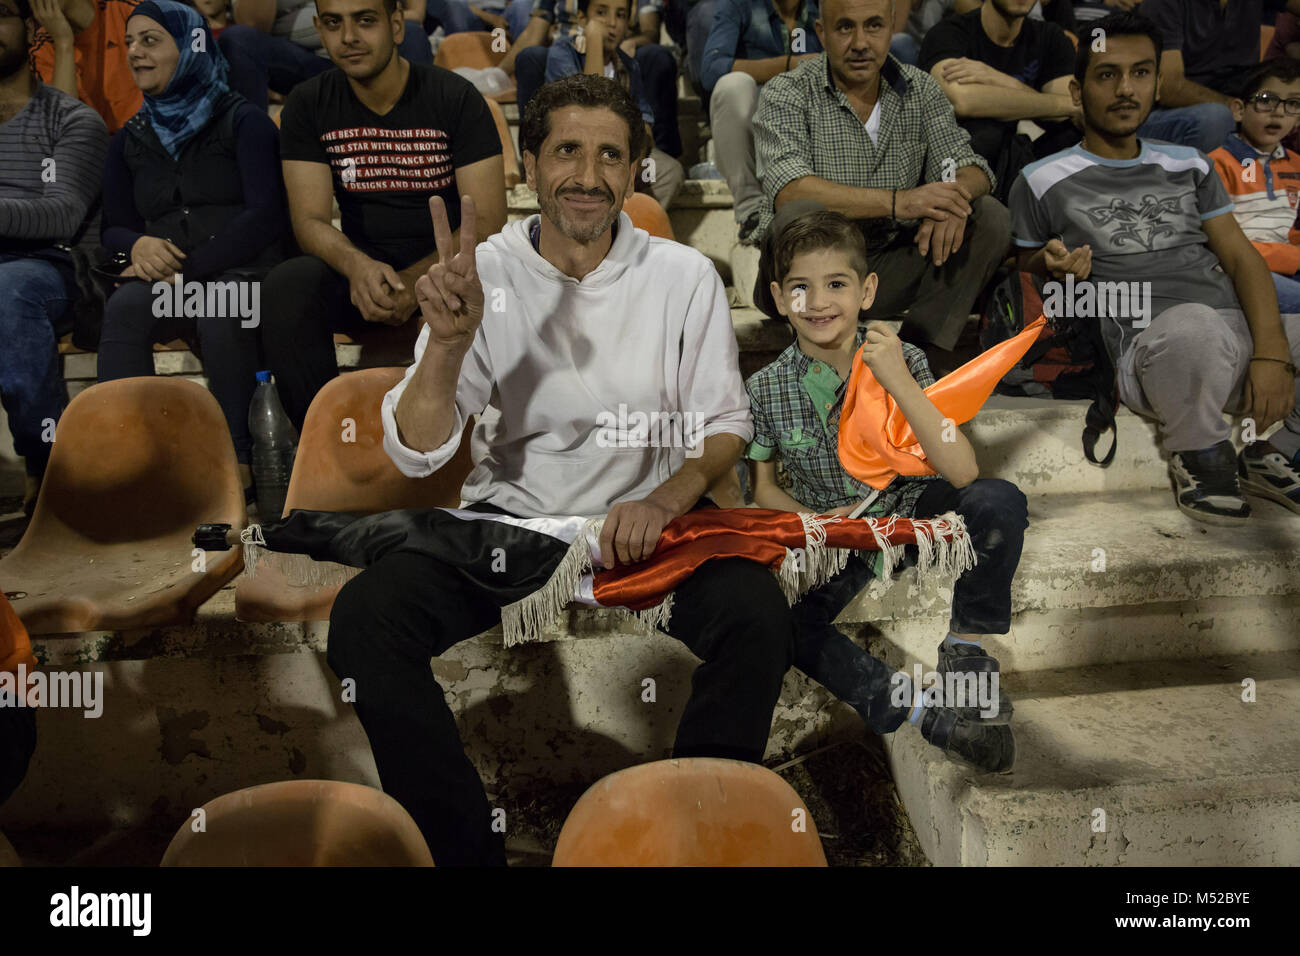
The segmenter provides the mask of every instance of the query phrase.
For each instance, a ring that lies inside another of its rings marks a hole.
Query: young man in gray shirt
[[[1210,523],[1238,525],[1251,515],[1241,487],[1300,513],[1300,413],[1296,409],[1296,363],[1300,361],[1300,315],[1281,316],[1267,265],[1242,232],[1213,163],[1197,149],[1140,139],[1137,132],[1154,104],[1160,59],[1160,34],[1150,19],[1124,12],[1095,22],[1107,37],[1106,51],[1094,54],[1088,44],[1080,44],[1070,93],[1083,110],[1084,143],[1025,167],[1010,194],[1012,230],[1022,269],[1051,274],[1059,282],[1044,287],[1044,306],[1084,321],[1098,321],[1116,369],[1121,402],[1158,422],[1168,452],[1177,506],[1190,516]],[[1223,410],[1243,413],[1244,452],[1237,457]],[[1284,426],[1267,441],[1254,439],[1279,420]]]

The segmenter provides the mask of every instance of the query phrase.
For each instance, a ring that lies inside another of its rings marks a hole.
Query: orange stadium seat
[[[479,70],[497,66],[505,57],[507,50],[496,51],[492,48],[493,34],[485,31],[473,31],[448,35],[439,44],[434,57],[435,65],[450,70],[464,67]],[[484,98],[501,103],[515,102],[517,91],[513,88]]]
[[[497,101],[488,97],[486,101],[493,117],[502,146],[506,189],[510,190],[521,181],[522,177],[518,157],[503,110]]]
[[[1260,41],[1260,59],[1263,60],[1274,35],[1276,28],[1272,25],[1261,25],[1260,32],[1261,36]]]
[[[657,201],[649,194],[635,193],[625,200],[624,210],[632,221],[633,225],[646,231],[651,235],[673,240],[675,238],[669,217]]]
[[[16,548],[0,562],[0,578],[28,632],[38,634],[128,629],[190,623],[197,608],[242,570],[242,556],[238,551],[192,555],[194,526],[203,522],[224,522],[241,529],[246,521],[243,493],[228,429],[216,399],[203,386],[180,379],[150,376],[97,383],[72,399],[59,421],[49,464],[30,524]]]
[[[438,46],[434,61],[437,66],[450,70],[463,67],[482,69],[498,65],[505,57],[506,51],[497,52],[492,49],[493,34],[485,31],[474,31],[451,34],[445,37]]]
[[[196,833],[193,816],[181,825],[160,862],[163,867],[194,866],[433,866],[433,858],[414,820],[393,798],[379,790],[357,784],[320,780],[290,780],[249,787],[219,797],[202,806],[204,828]]]
[[[599,780],[581,797],[563,824],[553,859],[553,866],[826,866],[826,861],[813,820],[802,800],[788,784],[773,772],[756,764],[713,758],[693,758],[653,762],[620,771]]]
[[[428,478],[412,479],[401,474],[381,446],[383,433],[380,415],[381,398],[406,373],[404,368],[376,368],[350,372],[334,379],[321,389],[308,409],[286,498],[285,514],[295,508],[370,513],[407,508],[456,507],[460,501],[460,489],[470,469],[469,438],[473,423],[467,425],[457,455],[442,469]],[[341,585],[302,585],[291,583],[274,560],[259,563],[254,577],[242,576],[236,584],[236,618],[241,621],[257,622],[326,620]]]

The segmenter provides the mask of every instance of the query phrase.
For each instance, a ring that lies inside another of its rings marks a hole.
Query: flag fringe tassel
[[[558,625],[566,607],[572,602],[583,576],[592,572],[593,566],[589,536],[594,540],[598,540],[603,519],[594,519],[588,521],[575,537],[555,571],[542,587],[523,598],[502,608],[502,624],[505,647],[539,641],[545,631]]]

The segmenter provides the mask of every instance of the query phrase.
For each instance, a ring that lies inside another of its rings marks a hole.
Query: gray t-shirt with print
[[[1148,283],[1150,318],[1177,304],[1196,302],[1218,309],[1240,309],[1233,284],[1209,246],[1202,224],[1213,217],[1231,214],[1233,206],[1211,161],[1196,148],[1140,139],[1140,155],[1127,161],[1102,158],[1077,145],[1024,167],[1009,196],[1013,239],[1018,248],[1038,248],[1057,237],[1071,250],[1088,243],[1092,250],[1091,283],[1140,283]],[[1103,318],[1103,334],[1112,357],[1119,357],[1133,339],[1134,309],[1127,314]]]

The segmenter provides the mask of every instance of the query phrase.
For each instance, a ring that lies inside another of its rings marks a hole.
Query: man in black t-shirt
[[[1054,23],[1027,18],[1036,0],[985,0],[977,10],[945,19],[932,28],[923,41],[918,66],[936,78],[952,105],[960,123],[970,134],[972,147],[990,163],[997,180],[994,196],[1004,203],[1020,169],[1029,162],[1077,143],[1082,136],[1071,121],[1076,113],[1068,89],[1076,52],[1067,34]],[[1044,128],[1044,135],[1034,142],[1016,130],[1019,120],[1031,119]]]
[[[315,392],[338,373],[332,332],[355,334],[375,325],[407,326],[413,342],[419,323],[407,321],[416,312],[415,281],[438,259],[428,203],[434,195],[443,198],[453,230],[459,231],[461,194],[474,198],[478,241],[500,230],[507,219],[501,142],[487,104],[469,82],[441,68],[411,64],[397,54],[395,38],[402,26],[400,9],[386,9],[391,0],[318,0],[316,22],[323,43],[337,67],[295,87],[281,115],[281,153],[293,228],[304,255],[276,267],[264,281],[262,334],[265,356],[289,418],[299,430]],[[332,225],[332,199],[338,199],[342,229]]]

